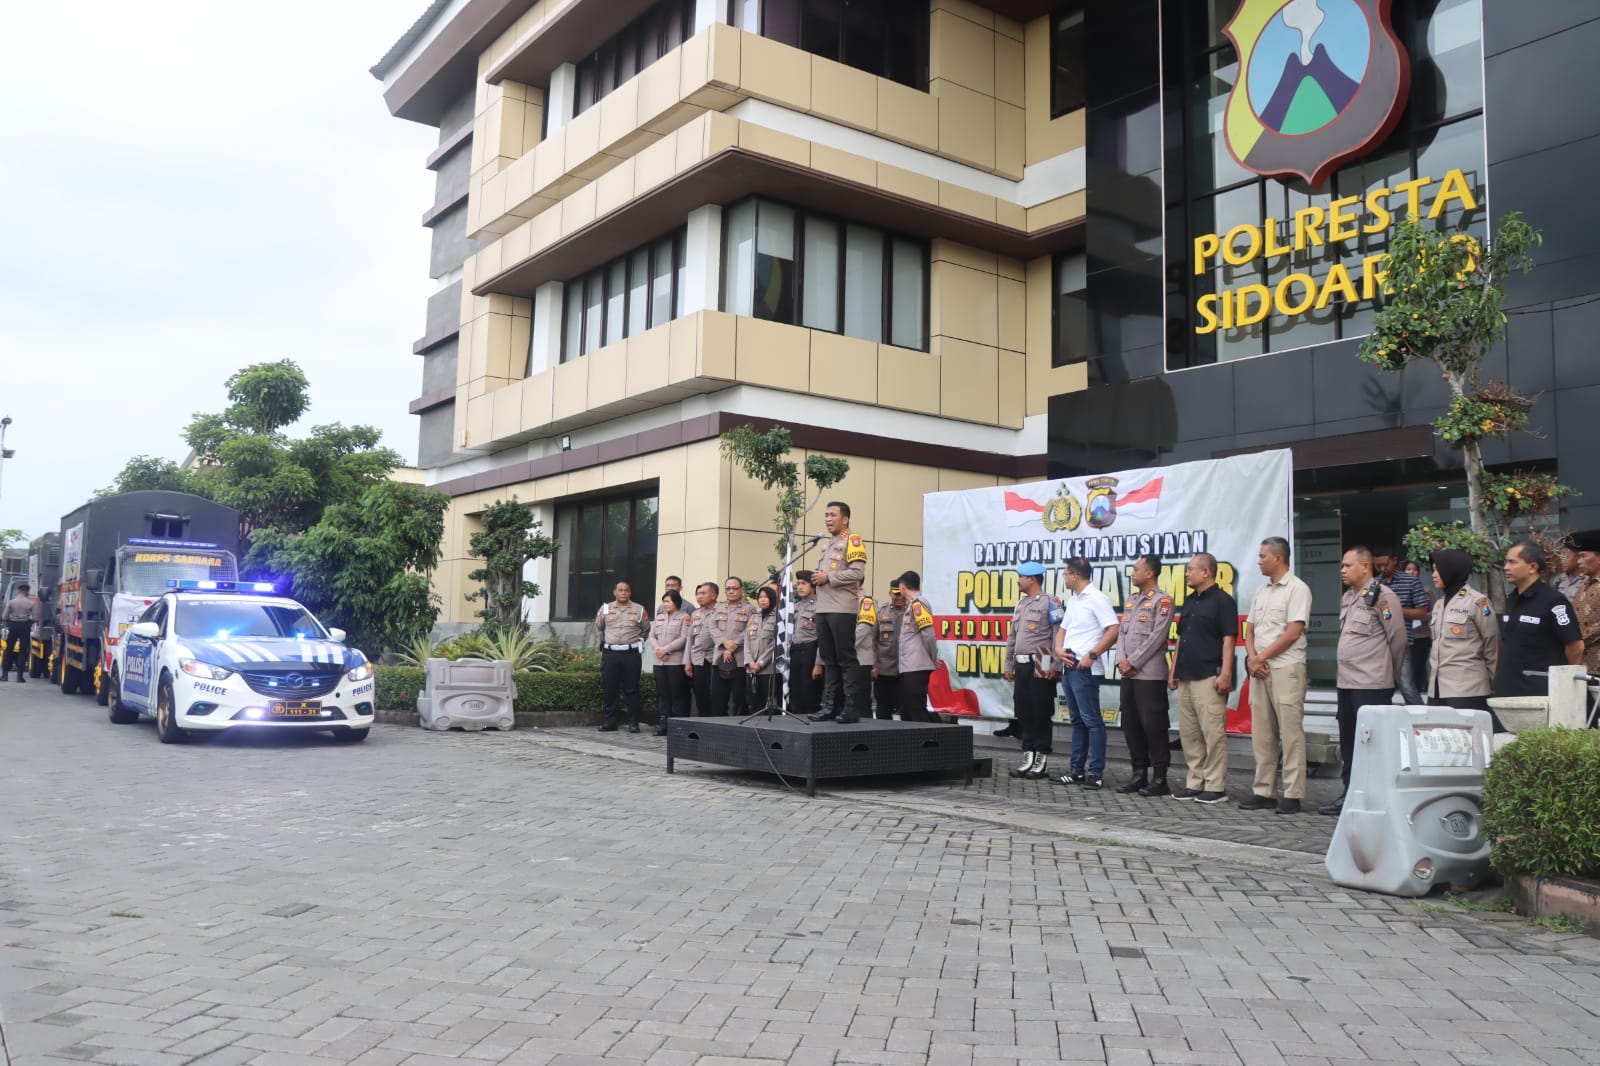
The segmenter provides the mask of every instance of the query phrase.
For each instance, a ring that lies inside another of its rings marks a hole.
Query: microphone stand
[[[809,726],[813,724],[805,716],[794,714],[780,697],[780,687],[778,683],[784,677],[774,669],[765,704],[740,720],[740,725],[764,714],[769,723],[775,714],[790,718]],[[800,554],[789,559],[777,576],[780,589],[786,589],[792,581],[792,574],[796,565],[820,543],[827,538],[826,534],[816,534],[811,537],[809,543]],[[755,691],[755,675],[745,672],[752,697]],[[774,656],[775,661],[778,652],[775,639]]]

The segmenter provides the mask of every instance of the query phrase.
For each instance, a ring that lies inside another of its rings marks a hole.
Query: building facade
[[[1575,0],[1530,5],[1484,0],[1127,0],[1087,9],[1086,214],[1086,390],[1056,394],[1049,403],[1051,477],[1218,457],[1264,448],[1289,447],[1294,454],[1296,568],[1314,587],[1311,680],[1331,688],[1342,546],[1394,544],[1421,518],[1466,519],[1466,491],[1458,453],[1440,445],[1429,428],[1449,399],[1436,370],[1423,365],[1395,375],[1360,362],[1355,353],[1375,309],[1369,274],[1397,218],[1412,210],[1434,225],[1481,238],[1513,210],[1544,232],[1533,273],[1508,279],[1508,339],[1484,363],[1483,376],[1539,397],[1526,433],[1486,445],[1485,458],[1494,468],[1552,471],[1580,491],[1561,516],[1568,530],[1600,526],[1599,360],[1591,352],[1600,316],[1600,213],[1585,186],[1600,153],[1600,118],[1584,102],[1600,87],[1600,69],[1588,58],[1600,40],[1600,7]],[[1286,174],[1284,161],[1312,138],[1322,138],[1324,173]],[[1396,105],[1365,129],[1339,127],[1387,92]],[[1410,69],[1404,84],[1383,84],[1395,50]]]
[[[668,574],[690,585],[734,573],[759,577],[773,561],[773,498],[721,457],[718,435],[740,424],[788,426],[800,460],[811,449],[849,459],[850,476],[829,495],[849,501],[870,551],[869,590],[885,595],[890,577],[921,564],[923,493],[1044,477],[1051,399],[1089,384],[1082,349],[1086,194],[1083,15],[1034,0],[538,0],[437,0],[374,69],[393,115],[438,127],[436,200],[422,219],[433,231],[430,274],[437,282],[415,350],[422,360],[418,467],[452,498],[438,583],[448,624],[469,622],[466,546],[486,505],[512,496],[531,506],[562,548],[530,575],[545,591],[531,607],[534,622],[587,620],[622,576],[650,603]]]

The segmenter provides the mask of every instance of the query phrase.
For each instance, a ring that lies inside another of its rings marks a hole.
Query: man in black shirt
[[[1548,693],[1547,677],[1524,675],[1527,670],[1547,670],[1552,666],[1582,664],[1584,646],[1582,632],[1569,599],[1542,580],[1547,561],[1545,551],[1532,540],[1523,540],[1508,550],[1503,567],[1507,583],[1511,586],[1502,620],[1502,646],[1495,686],[1495,696],[1542,696]]]
[[[1226,799],[1226,700],[1232,688],[1234,649],[1238,633],[1238,610],[1234,598],[1216,584],[1217,560],[1207,552],[1193,556],[1186,569],[1186,582],[1192,591],[1181,605],[1177,627],[1178,640],[1169,674],[1169,689],[1179,692],[1179,720],[1180,738],[1188,769],[1186,785],[1171,791],[1173,798],[1215,804]]]

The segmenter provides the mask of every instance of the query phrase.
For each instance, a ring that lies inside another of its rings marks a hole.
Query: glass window
[[[676,267],[675,273],[676,277],[674,314],[679,317],[683,316],[685,312],[686,286],[687,277],[686,258],[686,230],[674,243],[672,247],[675,259]]]
[[[731,0],[730,22],[737,28],[759,35],[761,31],[761,0]]]
[[[806,51],[824,58],[836,60],[840,59],[840,40],[842,33],[842,0],[801,0],[802,6],[801,33],[801,47]]]
[[[893,240],[891,324],[890,343],[898,346],[921,349],[924,345],[925,301],[925,259],[922,247],[905,239]]]
[[[583,354],[583,286],[581,280],[575,280],[565,285],[565,327],[561,357],[563,362],[575,359]]]
[[[607,277],[606,317],[604,334],[607,345],[620,341],[625,335],[626,320],[625,309],[627,286],[627,259],[618,259],[609,264],[606,272]]]
[[[1080,252],[1058,256],[1054,263],[1054,286],[1055,292],[1052,366],[1062,366],[1086,360],[1088,354],[1088,313],[1086,287],[1086,256]]]
[[[640,602],[649,603],[655,587],[658,531],[658,500],[656,487],[558,506],[555,523],[560,543],[553,565],[556,581],[554,613],[559,620],[591,620],[598,606],[610,600],[616,581],[625,579],[631,583]]]
[[[650,303],[648,296],[650,280],[650,249],[642,248],[635,252],[629,261],[628,322],[627,332],[630,336],[644,332],[649,326],[648,318]]]
[[[668,52],[682,44],[692,31],[695,0],[660,0],[600,46],[591,57],[578,64],[577,113],[584,111]]]
[[[879,231],[856,225],[847,225],[846,231],[844,331],[846,335],[876,342],[883,341],[883,303],[884,235]]]
[[[1050,45],[1051,63],[1051,117],[1058,117],[1083,107],[1086,101],[1085,66],[1085,14],[1081,6],[1074,6],[1053,16]]]
[[[603,340],[602,330],[604,306],[604,273],[598,270],[591,273],[585,280],[585,306],[583,344],[583,352],[593,351],[602,346]]]
[[[669,320],[672,316],[671,302],[672,298],[671,257],[673,241],[669,238],[657,242],[650,251],[652,262],[651,280],[650,325],[659,325]]]
[[[1413,121],[1425,123],[1460,116],[1480,110],[1483,105],[1483,69],[1480,51],[1481,15],[1479,0],[1435,0],[1432,12],[1418,18],[1412,53],[1413,88],[1412,105]],[[1430,4],[1424,3],[1419,6],[1426,11]]]
[[[836,332],[840,331],[839,306],[839,291],[841,248],[838,224],[828,220],[807,218],[804,223],[803,261],[804,265],[802,325]]]
[[[756,243],[754,262],[754,293],[751,313],[754,317],[786,323],[794,323],[795,275],[795,213],[793,208],[767,201],[760,201],[757,216]]]
[[[754,267],[757,200],[746,200],[726,212],[725,257],[724,282],[726,289],[725,310],[736,315],[751,315],[754,290]]]
[[[761,32],[770,38],[787,41],[795,39],[795,11],[798,7],[798,44],[804,51],[921,89],[926,88],[929,15],[928,0],[790,0],[786,3],[774,3],[764,13]]]

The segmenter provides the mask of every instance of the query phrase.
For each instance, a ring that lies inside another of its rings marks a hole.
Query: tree
[[[780,536],[777,542],[777,558],[785,559],[795,532],[806,514],[821,498],[821,493],[844,479],[850,467],[847,460],[814,453],[806,455],[803,481],[799,465],[788,458],[792,443],[791,431],[781,426],[773,426],[765,434],[759,434],[748,423],[722,434],[720,447],[723,454],[738,465],[746,475],[769,491],[778,489],[775,523]],[[807,506],[805,480],[817,486],[819,496]]]
[[[111,485],[98,491],[95,495],[100,497],[132,491],[155,490],[194,492],[196,488],[190,471],[184,470],[173,460],[143,455],[138,455],[128,460]]]
[[[1505,437],[1524,427],[1536,399],[1518,393],[1505,384],[1479,381],[1481,359],[1505,336],[1504,278],[1533,269],[1532,250],[1542,242],[1542,235],[1515,213],[1508,214],[1485,249],[1470,235],[1433,230],[1413,215],[1400,223],[1392,237],[1383,280],[1385,301],[1358,353],[1361,360],[1395,372],[1420,361],[1435,365],[1452,396],[1445,413],[1432,423],[1443,442],[1463,452],[1471,527],[1423,523],[1406,536],[1412,558],[1424,558],[1432,548],[1453,547],[1467,549],[1496,585],[1495,563],[1510,543],[1513,523],[1527,519],[1538,532],[1555,501],[1573,491],[1548,474],[1535,472],[1491,473],[1482,458],[1482,440]]]
[[[538,585],[523,578],[525,564],[531,560],[552,557],[560,542],[544,536],[541,523],[534,518],[532,510],[513,499],[497,501],[484,510],[481,517],[484,530],[471,534],[468,555],[483,560],[485,565],[467,573],[467,579],[482,583],[480,590],[466,594],[468,602],[482,601],[483,605],[476,613],[488,626],[508,630],[523,626],[522,606],[525,599],[537,597],[541,591]]]
[[[0,549],[9,547],[16,543],[26,543],[26,538],[21,529],[11,528],[0,529]]]

